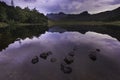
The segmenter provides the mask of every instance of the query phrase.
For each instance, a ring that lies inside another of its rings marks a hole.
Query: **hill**
[[[48,14],[47,15],[48,19],[58,21],[64,20],[65,22],[65,20],[68,21],[120,21],[120,7],[111,11],[108,11],[95,14],[89,14],[88,11],[85,11],[79,14],[66,14],[62,12],[53,14],[54,13]]]

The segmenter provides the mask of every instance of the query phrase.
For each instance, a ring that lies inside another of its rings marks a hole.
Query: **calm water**
[[[56,32],[60,31],[58,32],[71,31],[76,31],[84,34],[85,33],[89,31],[91,31],[103,34],[107,34],[113,37],[118,39],[119,41],[120,39],[120,26],[83,26],[85,25],[81,26],[83,25],[79,26],[75,25],[77,26],[62,26],[62,28],[58,26],[55,26],[51,29],[49,30],[53,32],[55,31]]]
[[[77,26],[61,26],[63,27],[57,26],[53,26],[53,27],[48,29],[47,27],[39,26],[28,26],[18,27],[14,26],[14,27],[12,26],[4,28],[1,28],[0,31],[0,45],[1,43],[0,47],[0,51],[1,50],[7,47],[7,46],[15,41],[21,39],[19,38],[24,39],[28,37],[31,38],[34,36],[38,36],[44,33],[46,32],[44,31],[55,32],[66,32],[75,31],[79,32],[83,34],[89,31],[91,31],[103,34],[107,34],[119,40],[120,40],[120,27],[118,26],[81,26],[83,25],[79,26],[75,25]]]
[[[0,28],[0,50],[4,49],[5,48],[10,44],[17,40],[21,39],[19,38],[24,39],[28,37],[31,38],[34,36],[39,36],[39,35],[44,33],[44,32],[48,30],[48,28],[44,26],[8,26],[10,27]]]
[[[37,28],[41,28],[37,25],[36,29],[32,27],[25,27],[25,30],[23,27],[18,30],[15,35],[13,30],[8,31],[10,36],[11,37],[7,38],[3,38],[4,42],[12,38],[11,36],[13,35],[16,37],[12,37],[17,41],[13,41],[8,47],[0,52],[0,80],[52,80],[120,80],[120,75],[119,77],[120,71],[120,42],[116,39],[119,39],[119,27],[110,26],[102,27],[98,26],[94,27],[83,26],[81,27],[75,26],[73,29],[70,25],[69,29],[68,27],[61,27],[63,28],[57,27],[53,27],[49,29],[44,30],[41,34],[41,31]],[[17,32],[21,30],[23,32]],[[9,32],[13,31],[13,33]],[[8,36],[7,32],[4,34],[7,34]],[[20,38],[25,38],[23,39]]]

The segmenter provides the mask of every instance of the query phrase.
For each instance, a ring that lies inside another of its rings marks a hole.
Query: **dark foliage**
[[[35,8],[32,10],[31,10],[27,7],[23,9],[21,9],[21,8],[17,6],[18,7],[9,6],[5,3],[4,2],[0,2],[0,22],[5,22],[9,23],[13,22],[22,23],[38,23],[42,25],[46,25],[45,24],[47,25],[47,17],[43,15],[43,14],[38,12]]]

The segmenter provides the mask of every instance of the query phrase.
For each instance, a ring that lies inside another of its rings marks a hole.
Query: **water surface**
[[[1,29],[0,30],[0,46],[2,50],[0,53],[0,80],[53,80],[104,80],[120,80],[120,75],[119,77],[120,71],[120,46],[119,37],[120,33],[119,31],[119,27],[109,26],[104,27],[102,26],[79,26],[81,27],[74,26],[74,28],[70,26],[66,27],[62,26],[63,27],[53,27],[48,30],[46,29],[42,30],[40,26],[32,27],[34,26],[28,26],[26,27],[15,27],[11,28],[9,27]]]
[[[79,32],[76,31],[72,32],[65,32],[65,29],[61,29],[59,30],[63,33],[56,32],[52,29],[53,32],[47,32],[37,37],[22,39],[11,44],[4,50],[0,53],[0,79],[3,80],[54,80],[103,80],[120,80],[120,75],[119,77],[120,71],[120,58],[119,60],[120,54],[120,43],[117,39],[105,34],[98,33],[89,31],[83,34]],[[46,53],[49,53],[50,55],[47,54],[47,56],[45,59]],[[35,63],[31,62],[36,59]]]

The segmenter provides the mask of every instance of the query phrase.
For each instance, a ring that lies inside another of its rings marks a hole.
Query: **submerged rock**
[[[93,61],[96,61],[97,60],[97,56],[94,54],[89,54],[89,58]]]
[[[61,64],[61,71],[65,73],[66,74],[70,74],[72,72],[72,68],[65,65]]]
[[[100,52],[100,49],[96,49],[97,52]]]
[[[50,50],[49,52],[45,52],[41,54],[40,55],[41,58],[43,59],[47,59],[48,56],[53,54],[52,53]]]
[[[41,56],[40,57],[43,59],[47,59],[48,55],[47,53],[43,53],[39,55]]]
[[[39,58],[36,56],[34,56],[36,57],[31,60],[32,64],[35,64],[39,62]]]
[[[64,60],[66,64],[70,64],[73,63],[74,59],[72,58],[74,57],[68,56],[67,57],[66,56]]]

